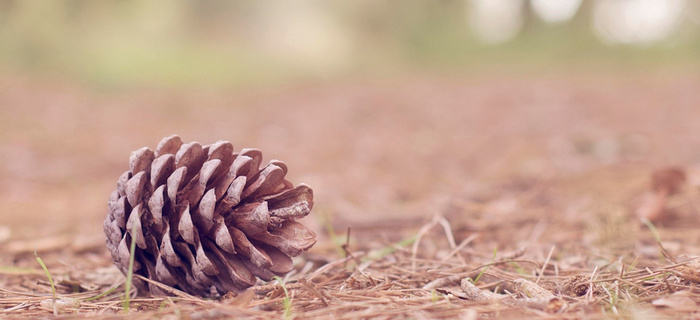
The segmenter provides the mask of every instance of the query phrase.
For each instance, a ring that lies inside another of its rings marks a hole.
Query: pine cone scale
[[[175,169],[175,159],[173,155],[167,155],[156,158],[152,164],[150,178],[151,176],[151,182],[150,180],[152,186],[159,186],[163,185],[166,181],[168,176],[170,176]]]
[[[287,255],[295,256],[310,248],[315,242],[315,235],[312,236],[312,232],[299,223],[291,222],[293,223],[285,223],[281,228],[274,230],[275,234],[266,231],[251,235],[252,238],[268,245],[274,245],[281,251]]]
[[[269,202],[270,208],[275,209],[283,208],[292,206],[300,202],[306,202],[310,209],[313,205],[312,198],[313,200],[313,194],[312,190],[307,186],[302,184],[293,189],[285,190],[275,195],[264,197],[260,200],[265,200]]]
[[[210,159],[217,159],[221,160],[223,166],[227,168],[230,167],[235,157],[233,153],[234,149],[233,145],[229,142],[223,141],[218,141],[210,146],[208,155]]]
[[[284,175],[283,170],[279,167],[275,165],[268,165],[252,180],[246,188],[246,191],[240,196],[244,199],[249,198],[255,199],[258,195],[266,195],[274,192],[274,188],[279,185]]]
[[[262,232],[266,231],[269,219],[269,215],[267,209],[267,202],[261,202],[259,203],[254,203],[245,205],[238,209],[236,209],[232,212],[230,221],[240,230],[244,232],[249,237]]]
[[[156,260],[155,272],[157,277],[158,277],[159,281],[167,285],[172,286],[177,285],[178,281],[174,275],[174,271],[170,270],[168,265],[163,260],[162,256],[158,256]]]
[[[210,188],[202,198],[199,203],[196,217],[195,221],[198,227],[201,232],[206,234],[212,229],[214,225],[214,221],[216,213],[216,203],[215,190]]]
[[[128,181],[132,176],[131,172],[127,171],[120,176],[117,183],[117,191],[119,196],[123,196],[126,195],[125,190],[125,186]]]
[[[226,193],[226,192],[230,187],[236,177],[235,173],[230,169],[226,174],[221,176],[214,184],[213,190],[214,190],[217,201],[221,200]],[[223,163],[222,165],[224,168],[225,166]]]
[[[175,251],[173,244],[171,240],[170,235],[169,228],[166,228],[162,240],[160,250],[162,258],[164,256],[165,260],[170,266],[175,267],[179,267],[183,266],[182,261]]]
[[[176,199],[177,199],[177,195],[185,180],[184,179],[186,175],[187,171],[187,167],[182,167],[175,170],[166,181],[166,188],[169,200],[174,207],[177,204]]]
[[[239,253],[249,259],[255,266],[266,268],[272,266],[272,261],[267,254],[263,253],[259,250],[253,245],[242,231],[234,227],[229,227],[228,229],[234,243],[236,243]]]
[[[117,226],[123,229],[126,228],[126,219],[127,215],[126,213],[129,208],[128,207],[127,201],[125,197],[121,197],[120,199],[116,201],[114,207],[110,210],[112,210]]]
[[[192,245],[195,245],[195,239],[199,239],[198,238],[197,230],[194,225],[190,214],[189,205],[182,213],[179,220],[178,225],[178,232],[184,241]]]
[[[241,286],[248,287],[254,285],[256,280],[254,275],[250,271],[241,261],[238,257],[219,252],[224,259],[222,260],[227,268],[228,274],[233,281],[236,286]]]
[[[197,241],[196,261],[199,267],[205,275],[214,276],[219,274],[219,270],[217,269],[204,251],[202,246],[201,241]]]
[[[176,155],[176,168],[186,167],[188,172],[185,178],[186,181],[190,181],[197,174],[201,168],[205,160],[204,156],[206,153],[200,144],[196,142],[191,142],[182,146]]]
[[[154,192],[148,202],[148,206],[152,219],[153,231],[161,236],[162,232],[164,223],[163,218],[163,210],[165,206],[165,198],[164,196],[165,186],[161,184]]]
[[[160,142],[156,149],[155,154],[158,157],[165,154],[171,154],[175,155],[182,145],[183,144],[181,140],[177,135],[172,135],[174,136],[167,137]]]
[[[130,214],[126,224],[126,233],[135,238],[135,242],[137,246],[141,249],[145,249],[146,245],[143,234],[142,225],[141,226],[142,207],[139,203],[135,208],[133,208]]]
[[[233,254],[237,254],[236,247],[232,237],[227,227],[223,223],[223,219],[220,219],[216,224],[214,230],[214,236],[216,245],[223,250],[229,253]]]
[[[240,176],[235,178],[231,184],[227,189],[226,194],[222,202],[223,207],[222,210],[226,211],[235,206],[239,204],[241,200],[241,195],[246,183],[247,179],[245,176]]]
[[[287,255],[276,249],[268,247],[267,251],[269,255],[273,262],[272,266],[268,269],[274,273],[285,273],[291,271],[293,267],[293,263],[291,258]]]
[[[126,196],[130,206],[134,207],[141,202],[146,182],[146,173],[142,171],[133,176],[125,185],[125,190]]]
[[[154,153],[146,147],[145,147],[131,153],[130,160],[130,172],[135,173],[133,172],[138,172],[145,171],[150,172],[150,167],[155,157]]]
[[[230,142],[222,141],[204,146],[196,142],[184,143],[178,136],[170,136],[161,141],[154,152],[145,147],[132,153],[129,160],[129,170],[119,177],[116,190],[109,196],[109,211],[103,227],[107,240],[107,247],[120,271],[126,272],[130,257],[129,244],[133,238],[137,245],[134,260],[134,272],[146,277],[197,295],[210,296],[215,292],[240,291],[255,284],[255,276],[266,280],[290,271],[293,266],[291,257],[301,254],[315,243],[315,234],[295,220],[308,215],[313,207],[313,193],[307,185],[295,186],[284,178],[288,169],[282,161],[273,160],[261,169],[262,151],[255,149],[243,149],[237,154]],[[143,281],[133,281],[139,289],[154,294],[164,294],[160,289]]]

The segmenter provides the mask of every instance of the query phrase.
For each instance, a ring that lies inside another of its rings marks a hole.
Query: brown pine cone
[[[131,153],[130,170],[122,174],[109,200],[109,213],[104,223],[107,246],[117,267],[126,274],[128,269],[131,239],[135,238],[136,246],[133,272],[148,278],[199,296],[214,296],[213,287],[220,295],[229,291],[238,292],[255,284],[257,278],[267,280],[290,271],[293,266],[291,257],[299,255],[316,243],[316,234],[295,220],[308,215],[313,205],[313,194],[311,188],[302,184],[296,187],[284,178],[288,169],[282,161],[273,160],[260,170],[262,155],[257,149],[244,149],[235,154],[231,142],[221,141],[204,146],[196,142],[184,144],[178,136],[174,135],[161,140],[155,152],[145,147]],[[138,289],[157,295],[165,294],[156,286],[134,277],[133,282]]]

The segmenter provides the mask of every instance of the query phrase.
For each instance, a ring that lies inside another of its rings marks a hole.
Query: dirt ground
[[[650,318],[698,318],[700,298],[700,254],[700,93],[698,76],[678,74],[611,75],[570,75],[464,78],[417,76],[398,79],[231,89],[111,89],[9,76],[0,81],[0,318],[109,318],[216,319],[229,317],[319,319],[366,318]],[[277,282],[261,283],[244,294],[209,300],[183,295],[164,298],[134,297],[128,315],[122,308],[125,278],[112,264],[102,231],[107,199],[121,173],[127,170],[130,151],[146,146],[154,149],[161,138],[177,132],[185,141],[231,141],[237,149],[252,147],[261,149],[266,160],[281,159],[289,166],[288,180],[313,186],[315,208],[304,222],[315,229],[320,239],[314,248],[294,261],[297,268],[284,279],[292,305],[285,309],[285,293]],[[643,224],[635,214],[652,195],[651,173],[671,165],[683,169],[686,178],[679,193],[668,196],[654,224]],[[51,286],[34,253],[45,262],[60,298],[53,303]],[[524,280],[545,290],[543,297],[522,286]]]

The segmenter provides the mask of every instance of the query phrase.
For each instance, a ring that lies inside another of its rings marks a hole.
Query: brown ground
[[[290,167],[289,180],[314,187],[316,207],[307,222],[319,232],[319,244],[298,260],[298,268],[285,279],[292,299],[289,318],[383,318],[490,317],[620,318],[672,316],[699,317],[695,305],[700,302],[699,271],[695,263],[681,264],[700,251],[700,197],[698,169],[700,162],[700,79],[690,76],[563,76],[477,79],[415,78],[399,80],[227,90],[101,89],[6,77],[0,84],[0,318],[52,316],[71,318],[102,317],[210,319],[235,316],[284,317],[282,292],[277,284],[261,284],[248,295],[213,301],[187,297],[134,299],[128,316],[123,312],[124,278],[111,264],[101,230],[106,211],[106,199],[127,166],[130,152],[143,146],[154,148],[161,138],[177,132],[183,139],[210,143],[220,139],[232,141],[237,148],[254,147],[262,149],[266,159],[283,159]],[[670,196],[660,220],[655,222],[663,249],[657,244],[651,228],[633,217],[649,189],[649,177],[655,169],[675,164],[686,171],[687,181],[680,194]],[[458,279],[478,276],[478,287],[528,296],[512,280],[528,279],[557,294],[557,307],[527,304],[521,296],[479,301],[465,297]],[[50,306],[51,286],[32,253],[36,249],[56,281],[61,303],[55,310]],[[341,248],[350,226],[349,255]],[[118,285],[117,289],[98,299],[87,300]],[[443,277],[442,283],[424,285]]]

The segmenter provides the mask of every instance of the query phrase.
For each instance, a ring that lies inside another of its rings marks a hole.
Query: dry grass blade
[[[304,279],[300,279],[298,282],[312,294],[320,299],[324,306],[328,306],[328,300],[327,302],[328,297],[324,295],[316,289],[312,283],[310,283]]]
[[[459,283],[460,281],[463,277],[460,275],[454,275],[450,276],[439,278],[430,282],[422,287],[422,289],[427,290],[431,290]]]
[[[27,301],[25,301],[13,307],[8,308],[1,311],[0,312],[5,313],[11,313],[15,311],[23,309],[29,307],[31,304]]]
[[[466,278],[461,281],[460,286],[468,300],[481,301],[500,302],[510,306],[523,307],[544,311],[551,313],[559,312],[567,307],[566,303],[547,290],[530,281],[522,279],[516,279],[513,283],[512,289],[516,290],[513,295],[521,297],[517,298],[512,295],[500,294],[479,288],[472,283],[469,279]]]
[[[415,261],[421,240],[426,233],[440,222],[440,215],[434,215],[431,221],[420,228],[416,235],[416,237],[411,250],[412,253],[410,258],[414,261],[411,266],[411,270],[415,271],[415,267],[416,265]]]
[[[471,234],[470,236],[461,241],[459,245],[455,246],[449,254],[441,260],[441,263],[445,263],[447,261],[460,251],[467,245],[479,237],[479,235],[477,234]]]
[[[151,284],[157,287],[165,292],[174,296],[178,297],[192,301],[205,301],[200,298],[186,293],[180,290],[171,287],[161,283],[147,278],[137,274],[135,274],[134,277]]]
[[[546,259],[538,273],[538,276],[535,282],[535,284],[539,283],[543,275],[547,265],[549,262],[554,251],[556,247],[557,246],[552,246],[552,247],[549,252]]]

